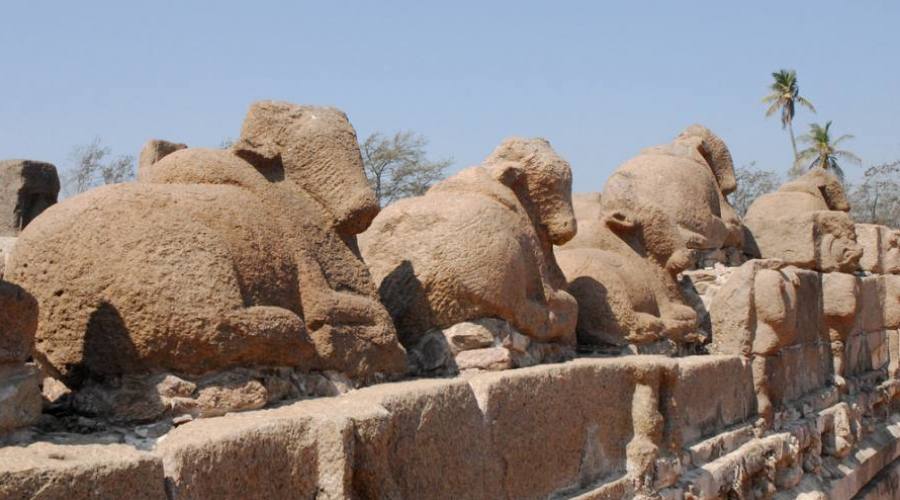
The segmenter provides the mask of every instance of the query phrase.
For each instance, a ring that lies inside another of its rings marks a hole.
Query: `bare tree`
[[[362,143],[361,148],[366,175],[377,196],[379,203],[383,206],[401,198],[423,194],[431,185],[444,177],[444,172],[452,164],[452,158],[436,161],[429,160],[426,155],[427,138],[409,131],[395,133],[392,137],[387,137],[378,132],[373,133]]]
[[[900,229],[900,160],[892,162],[876,165],[867,169],[864,175],[864,181],[859,185],[847,188],[848,195],[851,206],[851,214],[856,222],[881,224]]]
[[[63,174],[63,190],[65,195],[73,195],[81,193],[100,185],[127,182],[134,179],[135,175],[134,157],[129,155],[121,155],[110,159],[112,152],[110,148],[102,145],[100,138],[96,138],[87,144],[77,146],[73,149],[70,157],[74,165]]]
[[[755,161],[748,164],[740,167],[735,170],[737,185],[737,189],[729,195],[731,203],[740,216],[743,217],[754,200],[762,195],[776,190],[783,181],[776,172],[755,169]]]

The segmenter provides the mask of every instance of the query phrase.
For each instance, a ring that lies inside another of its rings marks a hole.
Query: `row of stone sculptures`
[[[572,169],[544,139],[507,139],[483,162],[435,185],[423,196],[402,200],[380,211],[364,175],[356,134],[345,115],[335,109],[266,101],[251,105],[237,143],[226,151],[151,140],[141,154],[138,182],[101,187],[42,210],[54,202],[59,181],[23,182],[6,234],[19,234],[2,276],[10,290],[0,296],[0,362],[22,363],[31,355],[45,374],[76,390],[91,381],[144,373],[169,372],[188,377],[243,367],[287,367],[343,373],[355,381],[402,375],[411,369],[480,366],[517,366],[564,355],[576,346],[593,350],[677,353],[710,341],[702,332],[702,312],[687,298],[677,277],[709,259],[737,265],[749,257],[781,260],[752,266],[750,279],[767,299],[757,299],[757,313],[781,339],[797,281],[782,270],[787,265],[824,272],[864,270],[881,274],[900,274],[897,230],[852,224],[841,184],[825,171],[813,171],[754,202],[743,222],[726,199],[736,187],[732,158],[724,142],[703,126],[690,126],[669,144],[650,148],[618,168],[599,194],[571,198]],[[734,329],[733,317],[711,314],[715,328]],[[894,279],[881,293],[900,302],[900,288]],[[38,165],[31,174],[0,169],[0,175],[38,176],[47,169]],[[431,350],[444,348],[441,359],[421,364]]]

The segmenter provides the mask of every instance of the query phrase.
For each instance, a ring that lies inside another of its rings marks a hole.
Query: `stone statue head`
[[[335,108],[306,106],[274,101],[260,101],[251,105],[243,125],[240,138],[233,148],[234,153],[251,163],[270,181],[291,183],[314,198],[333,215],[336,230],[343,235],[357,234],[365,230],[379,210],[376,198],[366,179],[356,134],[346,115]]]
[[[570,165],[554,151],[547,140],[539,138],[530,139],[516,138],[507,138],[485,160],[484,165],[496,179],[515,190],[520,189],[524,191],[519,197],[521,202],[529,206],[524,207],[537,218],[535,222],[546,230],[552,244],[561,245],[574,237],[577,229],[571,197],[572,174]]]
[[[858,244],[854,224],[847,213],[834,211],[823,211],[814,214],[815,223],[814,231],[818,232],[815,239],[817,243],[816,250],[820,270],[824,272],[838,271],[843,272],[851,272],[859,269],[859,262],[863,254],[863,248]]]

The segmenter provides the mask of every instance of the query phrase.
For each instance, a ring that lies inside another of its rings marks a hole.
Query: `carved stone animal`
[[[677,284],[676,275],[690,266],[694,257],[693,252],[687,248],[677,227],[666,215],[655,209],[645,208],[641,211],[624,209],[601,212],[591,234],[580,232],[579,237],[556,251],[557,259],[568,281],[568,291],[577,299],[579,306],[577,330],[579,344],[623,346],[627,344],[644,344],[665,338],[680,341],[697,329],[697,314],[685,303]]]
[[[775,192],[761,196],[750,206],[744,220],[748,233],[745,242],[746,253],[759,257],[781,259],[787,264],[825,272],[836,271],[851,272],[857,269],[863,250],[857,243],[854,225],[847,213],[850,207],[842,186],[836,177],[817,167],[798,178],[783,185]]]
[[[776,404],[771,383],[772,362],[782,348],[796,342],[800,328],[800,278],[789,269],[783,269],[785,263],[776,259],[763,260],[753,259],[738,267],[716,294],[709,307],[713,329],[712,342],[709,347],[710,353],[745,356],[751,363],[758,411],[763,421],[771,424]],[[804,299],[814,304],[818,302],[814,296],[805,296]],[[817,325],[804,325],[814,330]]]
[[[360,377],[380,372],[402,372],[405,368],[405,353],[356,248],[355,234],[365,229],[379,209],[365,178],[355,132],[344,114],[338,110],[265,101],[252,104],[234,150],[180,149],[145,167],[140,182],[102,187],[69,199],[51,208],[23,232],[10,258],[6,278],[33,293],[41,306],[35,355],[45,368],[72,384],[88,376],[101,376],[156,369],[195,374],[238,366],[292,366],[338,370]]]
[[[403,345],[410,345],[429,329],[449,327],[457,323],[488,317],[504,319],[524,334],[537,340],[573,343],[577,307],[574,299],[564,291],[565,280],[553,257],[552,245],[567,242],[577,232],[571,201],[571,170],[569,164],[555,153],[546,140],[512,138],[504,141],[480,166],[467,169],[437,184],[422,196],[401,200],[385,208],[375,219],[370,229],[360,236],[361,251],[379,286],[381,298],[393,317]]]
[[[671,143],[645,149],[641,154],[618,167],[602,189],[601,202],[604,212],[635,207],[652,207],[669,216],[675,223],[687,245],[692,249],[713,250],[741,245],[743,230],[740,219],[724,196],[736,189],[736,184],[732,158],[724,141],[703,126],[694,125],[687,128]]]

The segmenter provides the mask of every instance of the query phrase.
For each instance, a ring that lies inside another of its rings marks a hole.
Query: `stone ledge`
[[[841,459],[830,456],[848,448],[822,448],[823,435],[833,441],[836,411],[853,416],[878,403],[884,407],[894,394],[887,390],[842,398],[833,390],[811,396],[815,401],[796,401],[805,411],[790,410],[778,431],[761,437],[756,428],[752,378],[745,359],[732,356],[701,356],[686,358],[633,356],[612,358],[582,358],[568,362],[499,372],[476,373],[449,379],[425,379],[371,386],[336,397],[306,400],[280,407],[197,420],[181,425],[158,439],[152,452],[144,453],[123,445],[51,445],[46,443],[0,449],[1,498],[27,497],[42,489],[51,493],[74,481],[79,485],[65,499],[109,497],[193,499],[208,498],[497,498],[617,498],[632,496],[647,486],[637,482],[631,449],[641,424],[634,415],[646,415],[645,400],[638,400],[637,393],[653,395],[661,424],[658,435],[643,435],[657,449],[655,490],[664,498],[681,498],[690,489],[701,498],[716,496],[714,491],[752,463],[752,474],[766,473],[765,457],[776,457],[780,493],[833,492],[835,499],[858,490],[897,455],[900,444],[900,416],[887,424],[878,424]],[[805,455],[821,456],[822,470],[834,477],[823,481],[799,469]]]
[[[165,498],[163,483],[163,466],[161,460],[148,453],[137,451],[127,445],[55,445],[47,443],[35,443],[25,447],[12,446],[0,448],[0,499],[39,498],[45,500],[64,500],[126,498],[136,500]]]

